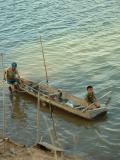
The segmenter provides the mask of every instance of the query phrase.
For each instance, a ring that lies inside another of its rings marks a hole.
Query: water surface
[[[120,0],[64,0],[50,0],[52,1],[44,0],[39,1],[37,0],[5,0],[7,1],[0,0],[0,52],[4,53],[5,67],[9,66],[12,61],[18,62],[18,68],[21,75],[26,78],[37,82],[45,80],[45,75],[41,50],[40,39],[40,34],[42,38],[48,72],[49,84],[55,87],[63,89],[79,97],[83,97],[85,93],[85,89],[88,84],[93,85],[96,91],[98,97],[110,90],[113,92],[112,99],[107,116],[92,122],[85,121],[66,114],[61,112],[54,113],[54,118],[57,126],[59,141],[64,148],[66,154],[70,154],[81,155],[84,159],[91,160],[111,159],[120,160],[120,155],[119,151],[120,145],[120,119],[119,117],[120,111],[119,107],[120,103],[120,51]],[[33,145],[36,140],[36,101],[20,94],[12,106],[7,88],[5,90],[5,99],[7,120],[6,125],[6,129],[7,135],[22,144]],[[49,110],[45,109],[40,112],[40,122],[41,126],[40,135],[44,135],[45,140],[49,141],[48,135],[44,121],[44,115],[48,120],[52,127],[52,122],[50,118]],[[3,122],[2,95],[2,89],[1,87],[0,96],[0,129],[2,128]],[[2,74],[2,65],[0,70]]]

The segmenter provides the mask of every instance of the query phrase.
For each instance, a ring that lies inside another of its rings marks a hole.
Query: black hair
[[[93,89],[93,87],[91,86],[87,86],[87,91],[89,89]]]

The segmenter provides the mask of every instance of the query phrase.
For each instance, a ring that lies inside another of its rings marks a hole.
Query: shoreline
[[[0,160],[81,160],[81,158],[77,157],[68,157],[63,155],[61,158],[58,154],[57,158],[54,153],[49,151],[46,151],[46,150],[35,147],[28,147],[21,145],[20,145],[6,137],[4,139],[0,133]]]

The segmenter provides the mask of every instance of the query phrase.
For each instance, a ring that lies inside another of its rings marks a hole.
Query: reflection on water
[[[24,111],[24,108],[21,108],[21,100],[19,96],[20,95],[13,96],[15,95],[10,94],[10,98],[11,104],[10,106],[12,118],[16,119],[20,119],[23,120],[27,119],[27,115]]]

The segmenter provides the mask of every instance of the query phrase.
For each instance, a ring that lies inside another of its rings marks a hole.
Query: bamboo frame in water
[[[3,84],[3,137],[5,137],[6,121],[6,115],[5,102],[5,85],[4,80],[2,84]],[[2,73],[4,77],[4,60],[3,53],[1,53],[2,65]],[[4,146],[4,152],[5,150],[5,144]],[[3,77],[3,79],[4,79],[4,78]]]

